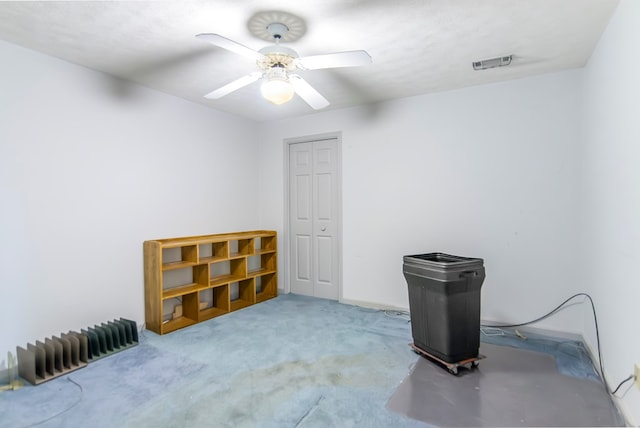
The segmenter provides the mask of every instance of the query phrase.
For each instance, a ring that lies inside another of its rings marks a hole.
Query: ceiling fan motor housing
[[[280,45],[280,40],[288,33],[289,29],[285,24],[277,22],[267,24],[266,30],[270,33],[276,44],[261,48],[258,52],[264,55],[263,59],[257,61],[258,66],[264,70],[268,70],[277,67],[289,70],[296,69],[294,61],[298,56],[297,52],[290,48]]]
[[[257,61],[258,66],[264,70],[267,70],[276,66],[283,67],[289,70],[295,69],[294,61],[298,56],[297,52],[293,49],[276,44],[260,49],[259,52],[265,57]]]

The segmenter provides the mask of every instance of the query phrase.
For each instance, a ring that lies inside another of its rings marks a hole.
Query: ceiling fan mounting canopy
[[[255,37],[268,42],[274,42],[273,32],[279,27],[269,27],[273,24],[285,25],[287,31],[279,31],[280,38],[280,42],[285,43],[292,43],[297,41],[305,35],[307,30],[306,23],[301,17],[284,11],[271,10],[269,11],[260,11],[251,16],[247,23],[247,27],[250,33]]]

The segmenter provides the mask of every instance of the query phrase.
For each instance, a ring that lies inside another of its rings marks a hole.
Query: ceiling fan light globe
[[[268,79],[261,86],[261,93],[264,98],[271,103],[277,105],[283,104],[291,100],[295,92],[293,87],[289,81],[284,79]]]

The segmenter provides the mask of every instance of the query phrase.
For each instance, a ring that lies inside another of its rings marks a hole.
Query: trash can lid
[[[439,252],[430,253],[404,256],[404,261],[440,267],[442,268],[453,267],[459,267],[473,265],[483,265],[483,259],[479,258],[473,258],[451,255]]]

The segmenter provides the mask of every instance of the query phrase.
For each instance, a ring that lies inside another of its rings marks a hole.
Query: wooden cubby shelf
[[[273,298],[277,296],[277,235],[275,231],[258,230],[252,231],[144,241],[145,315],[146,328],[159,334],[164,334]]]

